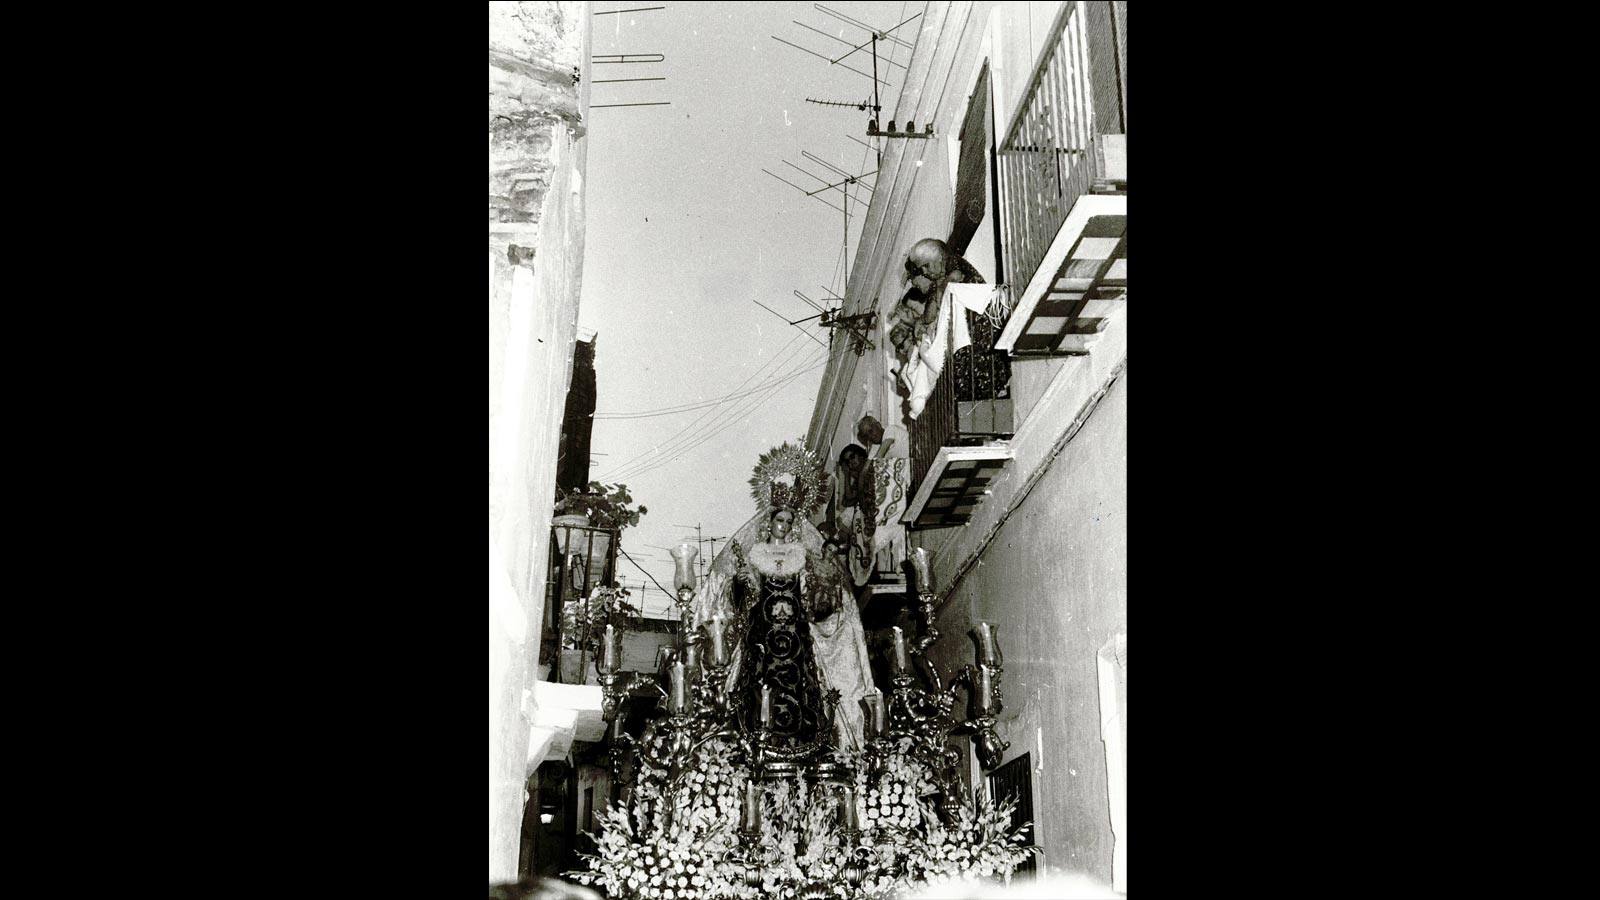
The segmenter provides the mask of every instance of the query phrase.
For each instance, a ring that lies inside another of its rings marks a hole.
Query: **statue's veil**
[[[733,551],[735,542],[745,551],[759,541],[758,532],[769,513],[759,512],[748,520],[736,531],[712,561],[707,579],[695,601],[695,627],[704,623],[718,610],[730,618],[735,614],[732,605],[732,582],[737,570],[737,560]],[[808,556],[818,561],[826,557],[823,548],[824,540],[819,530],[807,520],[797,517],[802,544]]]

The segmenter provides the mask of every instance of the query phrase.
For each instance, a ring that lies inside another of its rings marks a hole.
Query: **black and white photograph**
[[[889,900],[893,898],[1126,898],[1127,892],[1128,397],[1128,31],[1126,2],[735,2],[506,0],[489,4],[489,898]]]

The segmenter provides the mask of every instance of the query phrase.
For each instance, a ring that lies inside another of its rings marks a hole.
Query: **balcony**
[[[912,422],[910,431],[911,485],[912,498],[902,521],[912,528],[943,527],[964,523],[993,473],[988,470],[1001,464],[1008,455],[995,449],[995,442],[1009,437],[1015,432],[1015,418],[1010,389],[1010,363],[1006,353],[994,349],[999,330],[986,318],[974,315],[968,320],[973,344],[946,355],[946,361],[920,417]],[[957,448],[964,452],[952,456],[950,451]]]
[[[587,656],[583,650],[562,650],[563,644],[576,641],[581,648],[588,635],[563,635],[563,609],[565,604],[590,595],[595,588],[610,585],[614,582],[618,531],[579,524],[583,517],[560,517],[550,528],[550,563],[539,664],[551,666],[546,680],[555,683],[580,684],[586,680]]]
[[[1121,25],[1111,3],[1068,3],[1063,3],[1019,109],[997,151],[1006,280],[1018,290],[1015,307],[995,347],[1015,354],[1072,355],[1083,354],[1115,307],[1104,305],[1126,295],[1126,147]]]
[[[972,324],[973,348],[950,355],[921,416],[911,427],[912,498],[902,520],[910,529],[964,525],[1013,454],[1007,442],[1018,430],[1009,383],[1012,362],[1029,357],[1086,354],[1095,338],[1126,297],[1126,198],[1125,3],[1062,2],[1016,110],[995,150],[995,174],[999,189],[1000,267],[1013,304],[1005,319]]]

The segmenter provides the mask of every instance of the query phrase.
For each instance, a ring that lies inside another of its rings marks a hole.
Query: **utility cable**
[[[799,341],[802,332],[797,331],[775,354],[742,381],[734,390],[739,390],[782,357],[784,351]],[[655,448],[648,449],[613,467],[610,471],[619,472],[632,467],[636,462],[649,456],[658,450],[661,444],[657,444]],[[661,443],[670,443],[689,430],[711,413],[707,411]]]
[[[616,473],[632,471],[658,454],[665,448],[669,448],[684,440],[686,435],[691,435],[695,428],[710,415],[714,421],[722,413],[708,408],[688,424],[682,427],[670,437],[650,448],[613,467],[610,471]],[[753,373],[745,379],[746,383],[767,368],[784,359],[785,352],[798,343],[799,333],[791,337],[782,349]]]
[[[702,445],[713,437],[738,423],[768,400],[783,385],[779,384],[767,389],[765,393],[738,402],[739,406],[729,412],[721,421],[713,420],[700,428],[697,432],[679,441],[676,445],[664,450],[654,459],[640,463],[626,473],[626,477],[631,478],[652,470]]]
[[[655,576],[646,570],[631,558],[622,547],[618,544],[617,549],[626,559],[644,574],[662,591],[668,593],[665,588],[661,586],[660,582],[655,580]],[[677,595],[671,594],[675,597]]]
[[[702,444],[712,436],[724,430],[752,411],[784,385],[780,382],[767,389],[765,394],[760,394],[735,402],[737,406],[721,413],[686,437],[680,437],[658,446],[655,458],[635,463],[611,478],[632,477],[654,468],[661,462],[679,456],[686,451]]]
[[[694,442],[670,452],[670,456],[655,462],[649,463],[630,473],[629,478],[660,467],[681,457],[688,452],[702,445],[716,435],[738,423],[742,417],[757,408],[768,400],[782,388],[781,384],[768,389],[765,395],[753,398],[718,427],[697,437]]]
[[[714,405],[747,396],[772,385],[782,378],[776,377],[745,391],[726,395],[721,397],[682,406],[627,413],[595,413],[592,417],[596,419],[633,419],[655,417],[676,414]],[[812,369],[807,369],[788,378],[796,377]]]

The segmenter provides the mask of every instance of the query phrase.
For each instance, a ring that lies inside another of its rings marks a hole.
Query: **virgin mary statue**
[[[823,536],[806,518],[826,500],[827,488],[821,461],[802,447],[787,443],[762,455],[750,483],[759,511],[738,530],[715,559],[695,605],[696,627],[718,614],[735,623],[736,640],[728,673],[728,694],[744,729],[753,730],[758,726],[764,686],[770,701],[769,737],[797,747],[822,739],[831,727],[841,749],[854,750],[862,746],[862,715],[857,700],[873,687],[863,629],[847,576],[832,554],[823,551]],[[832,691],[839,692],[835,702],[828,702]]]

